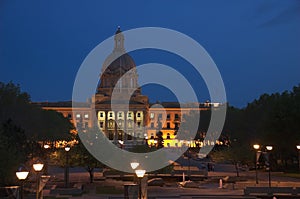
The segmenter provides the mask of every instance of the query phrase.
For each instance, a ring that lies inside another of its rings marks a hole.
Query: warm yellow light
[[[258,144],[254,144],[253,147],[256,151],[257,150],[260,148],[260,145]]]
[[[38,172],[42,170],[44,165],[43,163],[37,163],[33,164],[33,166],[34,170]]]
[[[131,167],[133,170],[137,168],[139,165],[139,163],[137,162],[134,162],[130,163]]]
[[[143,177],[145,174],[146,170],[135,170],[135,172],[138,178],[143,178]]]
[[[266,146],[266,148],[269,152],[270,151],[273,149],[273,146]]]
[[[18,171],[17,170],[16,175],[19,180],[25,180],[27,177],[29,173],[28,171]]]

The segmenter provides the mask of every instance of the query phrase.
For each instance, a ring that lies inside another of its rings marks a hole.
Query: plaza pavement
[[[268,173],[266,172],[259,171],[258,175],[259,177],[259,184],[255,185],[255,171],[240,171],[240,177],[247,180],[234,184],[223,181],[223,188],[220,188],[219,179],[225,180],[229,178],[235,178],[236,173],[232,167],[228,165],[216,165],[215,171],[211,172],[208,172],[208,181],[200,182],[198,188],[184,188],[180,187],[175,183],[168,184],[164,187],[148,186],[148,198],[157,198],[155,199],[163,198],[167,199],[172,198],[243,198],[243,188],[246,186],[268,186]],[[108,185],[122,189],[126,182],[108,179],[104,181],[96,181],[99,176],[99,172],[96,172],[95,183],[91,184],[88,183],[89,178],[88,173],[81,170],[71,169],[70,178],[70,182],[82,183],[84,185],[85,193],[81,196],[71,197],[73,196],[68,196],[68,198],[77,199],[115,199],[124,198],[123,194],[111,194],[113,195],[105,194],[96,194],[96,188],[98,186]],[[285,177],[277,173],[272,173],[271,178],[272,182],[272,186],[295,186],[300,187],[300,180],[295,178]],[[57,180],[63,180],[63,170],[58,170],[51,176]],[[49,191],[45,189],[44,194],[45,196],[49,195]]]

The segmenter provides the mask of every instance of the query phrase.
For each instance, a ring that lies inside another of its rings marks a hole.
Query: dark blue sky
[[[242,1],[238,0],[234,1],[197,1],[177,1],[173,0],[157,1],[92,1],[66,0],[32,1],[0,0],[0,81],[7,82],[12,81],[21,85],[22,89],[30,94],[33,101],[59,101],[71,99],[73,83],[77,71],[87,54],[97,45],[115,32],[118,25],[124,30],[149,26],[169,28],[179,31],[195,39],[205,48],[214,60],[220,71],[224,81],[229,103],[235,106],[242,107],[264,93],[280,92],[287,90],[300,83],[300,0],[278,0],[266,1],[260,0]],[[137,52],[131,53],[137,65],[149,62],[165,63],[184,71],[186,63],[172,55],[165,56],[163,52],[155,51],[141,53]],[[149,95],[151,100],[172,100],[172,96],[167,94],[160,88],[146,86],[143,90],[145,94]],[[203,92],[199,94],[202,101],[209,98],[206,90],[201,79],[192,75],[193,71],[186,69],[186,75],[191,74],[190,79],[195,87],[203,88]]]

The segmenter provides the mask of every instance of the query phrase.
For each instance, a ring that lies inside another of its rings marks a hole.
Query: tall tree
[[[20,86],[12,83],[7,83],[7,84],[0,82],[0,122],[4,122],[10,119],[14,121],[14,123],[24,129],[26,135],[28,139],[35,140],[48,140],[50,141],[70,138],[70,131],[73,127],[69,120],[66,118],[64,118],[62,114],[54,111],[49,111],[43,110],[35,105],[31,103],[29,94],[25,92],[21,92]]]
[[[27,161],[27,159],[31,153],[30,146],[29,142],[27,142],[26,136],[23,130],[12,122],[12,120],[9,120],[1,124],[0,129],[0,185],[8,185],[13,183],[15,179],[15,173],[18,167],[19,166]]]

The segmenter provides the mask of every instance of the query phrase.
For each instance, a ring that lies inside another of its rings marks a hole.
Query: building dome
[[[97,92],[98,94],[102,94],[106,96],[111,96],[113,88],[118,88],[118,92],[122,92],[129,93],[132,89],[135,90],[135,94],[140,93],[140,89],[136,89],[139,87],[137,82],[138,78],[136,69],[136,65],[133,59],[130,55],[126,53],[124,46],[124,36],[119,27],[115,34],[114,39],[114,48],[112,52],[106,59],[103,64],[101,73],[100,78],[100,84],[98,85]]]
[[[124,73],[136,67],[135,63],[131,56],[130,55],[126,53],[124,46],[124,36],[121,31],[119,26],[116,32],[114,38],[115,42],[113,52],[107,57],[103,64],[102,70],[102,74],[107,73],[115,72],[120,73],[120,72]]]
[[[109,73],[124,73],[136,67],[135,63],[131,56],[130,55],[126,53],[120,56],[120,53],[113,53],[107,57],[103,65],[102,72],[102,74]]]

